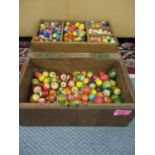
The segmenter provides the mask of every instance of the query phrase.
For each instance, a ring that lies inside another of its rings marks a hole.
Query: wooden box
[[[38,24],[36,28],[31,42],[31,46],[32,52],[71,52],[73,51],[77,53],[82,53],[80,52],[86,53],[90,52],[91,53],[100,53],[98,52],[105,53],[109,53],[109,52],[113,53],[117,53],[118,51],[118,41],[114,34],[110,23],[110,28],[112,32],[114,37],[115,43],[100,43],[90,42],[88,38],[88,35],[87,30],[89,26],[87,25],[85,21],[79,21],[85,23],[86,27],[86,41],[84,42],[64,42],[63,40],[63,36],[59,42],[47,42],[49,43],[44,42],[34,41],[34,37],[38,34],[39,29],[39,25],[44,22],[55,21],[61,21],[59,20],[41,20],[39,24]],[[70,20],[65,20],[64,22],[62,19],[62,25],[63,23],[62,30],[63,33],[64,23],[67,21],[71,22],[72,23],[76,21]]]
[[[131,120],[134,116],[134,96],[130,80],[129,79],[128,74],[121,58],[119,54],[94,53],[90,54],[86,53],[71,53],[73,54],[65,53],[44,53],[34,53],[27,58],[20,74],[20,102],[19,106],[20,110],[20,125],[31,126],[50,126],[48,125],[57,126],[100,126],[98,125],[107,126],[126,126]],[[31,86],[31,80],[33,76],[33,67],[41,69],[45,69],[51,71],[51,70],[58,71],[71,72],[77,70],[87,70],[85,71],[91,70],[95,72],[100,71],[98,70],[104,69],[108,71],[113,68],[118,72],[117,82],[119,87],[122,89],[122,93],[121,97],[126,102],[122,104],[113,104],[115,103],[107,104],[101,104],[95,105],[95,104],[87,106],[81,105],[78,107],[67,107],[61,106],[57,104],[47,104],[41,105],[39,104],[29,103],[29,99]],[[115,111],[123,111],[118,113],[119,115],[115,116]],[[124,115],[124,110],[131,113]]]

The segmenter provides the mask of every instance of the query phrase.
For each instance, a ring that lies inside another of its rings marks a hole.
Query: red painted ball
[[[104,75],[105,73],[105,71],[100,71],[98,74],[100,77]]]
[[[96,96],[94,100],[94,103],[98,104],[103,103],[103,97],[101,96]]]
[[[39,78],[41,76],[41,72],[39,71],[35,71],[34,73],[34,77]]]
[[[92,77],[93,80],[96,80],[98,77],[97,73],[96,75],[95,73]]]
[[[105,81],[108,80],[109,80],[109,76],[107,74],[103,74],[105,75],[100,76],[101,80]]]

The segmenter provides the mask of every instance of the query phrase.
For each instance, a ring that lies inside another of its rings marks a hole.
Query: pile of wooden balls
[[[54,22],[45,22],[41,24],[40,23],[40,27],[39,32],[37,36],[36,35],[34,39],[35,41],[46,42],[56,42],[60,41],[61,37],[62,28],[62,24],[60,22],[56,21]]]
[[[108,35],[90,35],[89,38],[90,43],[91,42],[95,42],[100,43],[100,42],[105,43],[115,43],[115,41],[113,37]]]
[[[111,31],[104,29],[96,29],[90,28],[88,31],[89,34],[92,35],[111,35],[112,34]]]
[[[74,74],[68,73],[67,74],[63,73],[50,72],[46,71],[41,72],[38,70],[36,70],[33,75],[34,77],[32,80],[32,94],[30,98],[30,102],[33,103],[38,103],[42,104],[51,103],[57,103],[61,105],[68,106],[77,106],[81,104],[85,105],[94,104],[115,103],[119,104],[123,103],[123,102],[120,96],[121,94],[121,89],[118,87],[116,82],[117,74],[115,70],[111,70],[108,74],[103,70],[95,74],[94,72],[90,71],[76,71],[72,73]]]
[[[82,42],[86,40],[86,37],[85,24],[78,22],[73,23],[75,24],[68,22],[66,22],[64,28],[63,32],[64,30],[63,40],[66,42]]]
[[[104,20],[100,21],[88,20],[86,20],[86,24],[91,27],[94,28],[109,28],[110,27],[109,22]]]

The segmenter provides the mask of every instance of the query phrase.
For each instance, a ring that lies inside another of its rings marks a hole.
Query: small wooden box
[[[62,21],[63,26],[62,27],[62,31],[63,33],[64,23],[67,21],[71,22],[72,23],[77,21],[73,20],[75,21],[72,20],[41,20],[39,24],[38,24],[36,28],[31,42],[31,46],[32,52],[71,52],[73,51],[77,53],[82,53],[80,52],[86,53],[90,52],[91,53],[110,53],[117,53],[118,51],[118,41],[114,34],[110,23],[110,28],[112,32],[114,37],[115,43],[100,43],[90,42],[88,38],[88,26],[85,21],[79,21],[85,23],[86,27],[86,41],[84,42],[64,42],[63,39],[63,35],[59,42],[47,42],[49,43],[44,42],[34,41],[34,37],[38,34],[39,29],[38,29],[40,24],[44,22],[57,21]]]
[[[34,53],[27,58],[20,74],[20,102],[19,106],[20,110],[20,125],[33,126],[47,126],[51,125],[56,126],[96,126],[100,125],[105,126],[126,126],[131,120],[134,116],[134,96],[130,80],[129,79],[128,74],[121,58],[120,54],[112,54],[100,53],[96,54],[84,53],[71,53],[73,54],[65,53],[44,53]],[[95,104],[87,106],[81,105],[78,107],[67,107],[61,106],[57,104],[47,104],[41,105],[39,104],[29,103],[29,99],[31,86],[31,80],[33,76],[33,67],[41,69],[45,69],[51,71],[53,70],[56,71],[72,72],[76,70],[87,70],[85,71],[91,70],[97,72],[102,69],[108,71],[113,68],[118,72],[117,82],[122,91],[121,97],[126,102],[122,104],[101,104],[95,105]],[[131,110],[131,113],[128,115],[123,115],[113,116],[116,109]]]

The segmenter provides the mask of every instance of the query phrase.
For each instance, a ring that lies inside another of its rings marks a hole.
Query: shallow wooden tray
[[[74,51],[76,53],[82,53],[80,52],[86,53],[90,52],[91,53],[117,53],[118,51],[118,41],[116,37],[114,37],[115,43],[100,43],[90,42],[89,43],[87,30],[88,28],[86,24],[86,28],[86,41],[84,42],[64,42],[62,38],[61,37],[61,41],[57,42],[47,42],[49,43],[44,42],[34,41],[34,37],[38,34],[39,28],[39,26],[42,22],[47,21],[61,21],[61,20],[57,20],[51,19],[53,20],[46,19],[48,20],[42,19],[38,24],[35,29],[33,37],[31,43],[31,48],[32,52],[48,52],[70,52],[70,53]],[[63,26],[62,27],[62,32],[64,27],[64,22],[68,21],[72,23],[78,21],[76,20],[62,20]],[[83,21],[79,21],[87,24],[85,23],[84,19]],[[112,30],[113,36],[114,34]],[[112,27],[109,28],[112,29]]]

